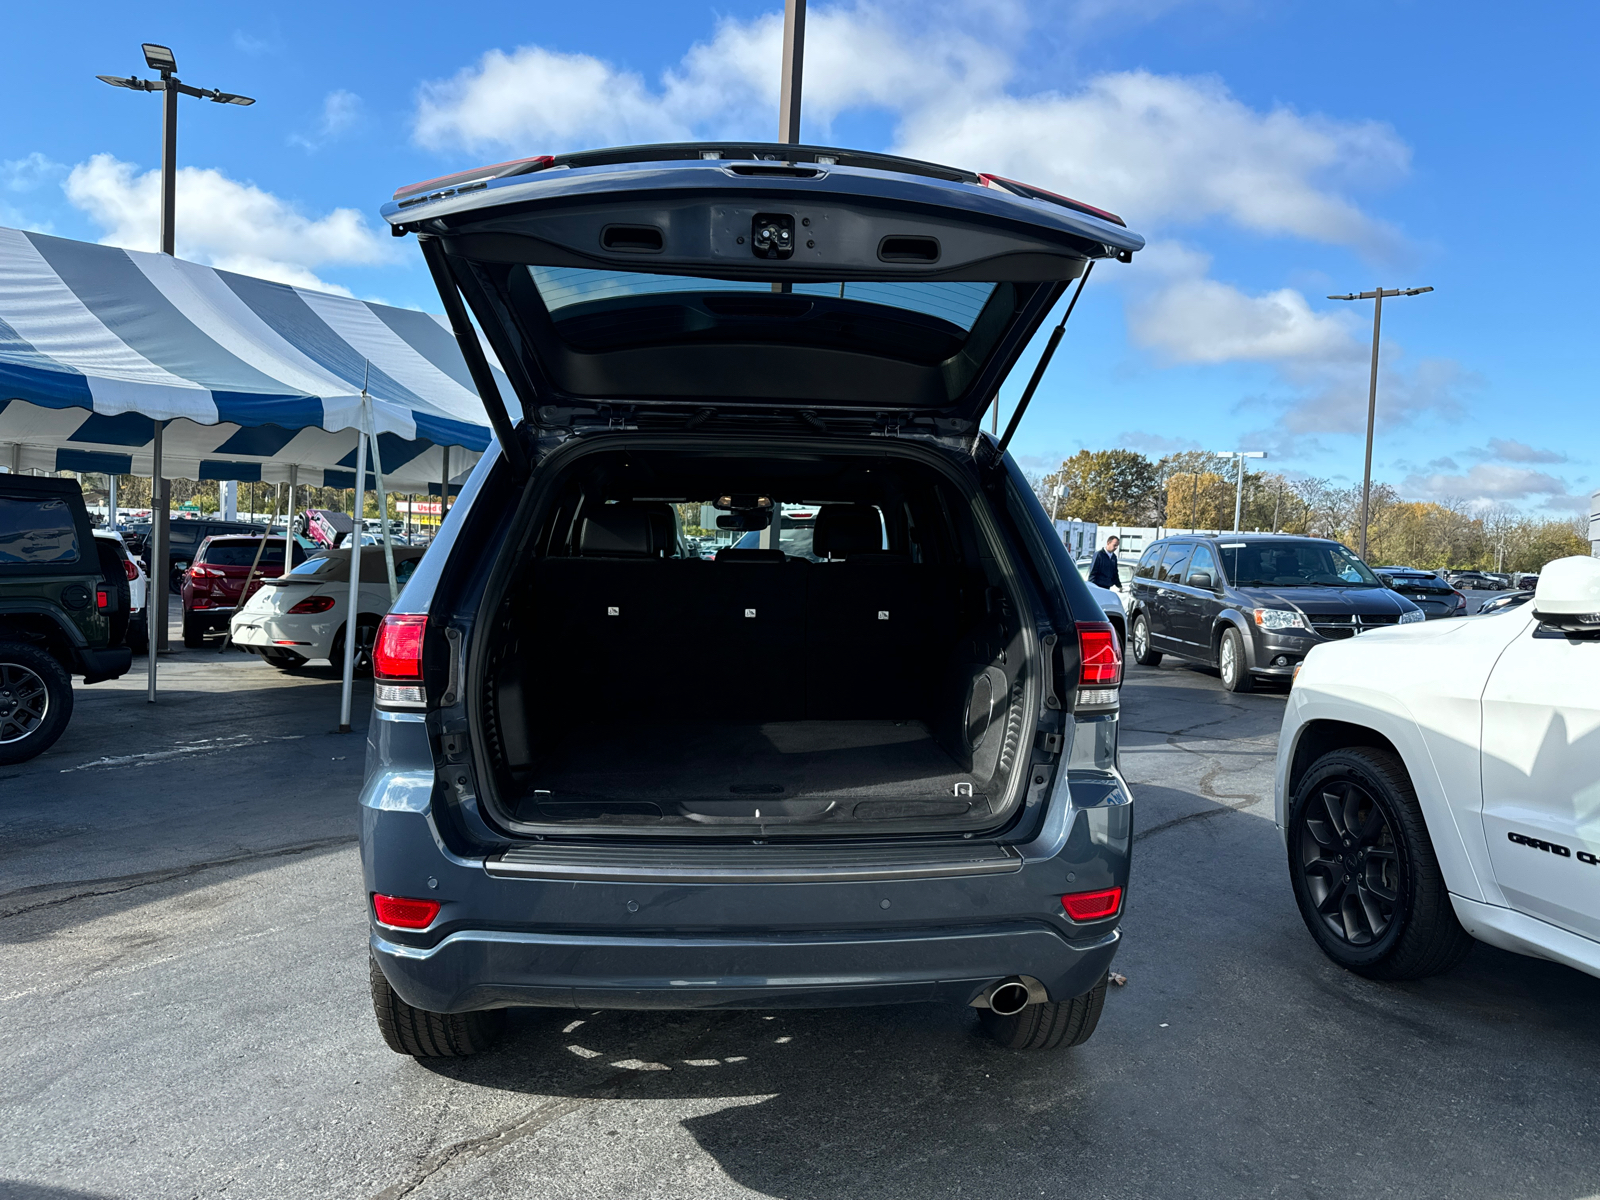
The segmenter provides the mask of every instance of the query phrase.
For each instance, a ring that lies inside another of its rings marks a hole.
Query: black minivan
[[[1082,1043],[1097,1024],[1127,894],[1132,800],[1115,763],[1122,662],[1117,640],[1021,472],[980,420],[1032,336],[1094,261],[1129,257],[1144,244],[1112,215],[1017,184],[920,162],[801,145],[646,146],[529,160],[404,188],[384,211],[396,234],[416,234],[497,435],[378,634],[361,840],[377,1022],[392,1049],[416,1056],[470,1054],[493,1040],[506,1007],[650,1009],[808,1007],[942,1001],[972,1005],[988,1032],[1010,1048],[1045,1048]],[[687,549],[686,527],[744,534],[708,562]],[[473,318],[516,389],[508,407],[496,390]],[[799,550],[785,511],[810,520]]]
[[[1366,630],[1425,620],[1423,610],[1390,589],[1350,550],[1336,541],[1281,534],[1227,534],[1214,537],[1177,536],[1152,543],[1141,556],[1133,576],[1128,605],[1133,656],[1140,665],[1155,666],[1166,654],[1218,669],[1225,688],[1236,693],[1250,691],[1256,678],[1288,678],[1313,645],[1358,635]]]

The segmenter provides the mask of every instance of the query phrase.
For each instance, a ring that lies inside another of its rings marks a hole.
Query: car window
[[[175,547],[180,545],[187,546],[195,544],[201,528],[187,523],[172,522],[169,527],[169,544]]]
[[[410,579],[414,573],[419,559],[408,559],[396,564],[396,580],[399,585],[404,586]]]
[[[252,539],[248,541],[235,541],[213,542],[202,549],[201,560],[208,564],[220,566],[238,566],[247,567],[256,561],[258,540]],[[283,564],[283,545],[280,541],[276,543],[269,542],[260,551],[260,564],[263,569],[269,566],[281,568]]]
[[[80,559],[77,532],[72,510],[65,500],[44,498],[0,497],[0,563],[64,564],[76,562]]]
[[[1279,539],[1269,542],[1222,543],[1221,548],[1223,565],[1234,586],[1311,587],[1382,586],[1374,574],[1355,554],[1337,543],[1305,539]]]
[[[1177,582],[1182,578],[1183,570],[1192,548],[1192,544],[1182,543],[1174,543],[1167,546],[1157,578],[1160,582]]]
[[[1162,553],[1165,548],[1165,543],[1156,543],[1147,548],[1139,560],[1134,572],[1134,577],[1149,579],[1155,576]]]
[[[1211,586],[1217,586],[1220,582],[1214,556],[1210,546],[1200,543],[1196,547],[1185,577],[1187,582],[1192,582],[1193,576],[1198,573],[1204,573],[1211,576]]]

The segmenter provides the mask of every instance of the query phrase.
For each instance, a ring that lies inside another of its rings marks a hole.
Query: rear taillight
[[[422,707],[425,703],[422,656],[427,617],[423,614],[392,614],[382,619],[373,648],[373,662],[375,686],[374,700],[377,704],[406,707]]]
[[[325,612],[332,608],[336,602],[334,596],[318,595],[309,597],[297,603],[288,609],[288,614],[297,614],[301,615]]]
[[[127,579],[131,582],[137,581],[139,574],[138,567],[131,558],[123,560],[123,566],[125,573]]]
[[[96,593],[97,607],[102,610],[106,609],[109,604],[109,597],[106,588],[98,588]]]
[[[402,929],[419,930],[427,928],[438,915],[442,905],[438,901],[404,898],[373,893],[372,899],[375,916],[380,924]]]
[[[1081,922],[1100,920],[1114,916],[1119,912],[1123,889],[1119,886],[1107,889],[1063,895],[1061,901],[1067,914],[1072,920]]]
[[[1081,665],[1076,708],[1111,706],[1118,703],[1118,691],[1122,678],[1123,665],[1121,648],[1114,627],[1107,622],[1091,621],[1076,623]]]
[[[1456,602],[1455,607],[1460,608],[1465,608],[1467,603],[1465,595],[1458,591],[1454,592]]]

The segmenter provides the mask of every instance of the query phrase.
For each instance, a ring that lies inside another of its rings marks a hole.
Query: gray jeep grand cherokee
[[[751,1008],[960,1001],[1007,1047],[1080,1044],[1097,1024],[1126,897],[1132,800],[1116,769],[1119,644],[1016,465],[980,421],[1033,333],[1095,259],[1127,258],[1144,244],[1112,215],[1010,182],[909,160],[807,146],[647,146],[528,160],[403,189],[384,213],[398,235],[416,233],[497,436],[378,635],[362,836],[376,1019],[393,1050],[417,1056],[473,1053],[493,1041],[507,1007]],[[785,509],[811,520],[808,553],[784,553]],[[506,407],[470,319],[474,317],[516,392]],[[737,542],[707,561],[687,547],[713,535]]]

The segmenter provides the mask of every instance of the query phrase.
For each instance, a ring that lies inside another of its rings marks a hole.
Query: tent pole
[[[293,529],[297,475],[298,468],[296,464],[291,464],[288,469],[288,477],[286,507],[286,538],[284,575],[288,575],[292,569]]]
[[[108,530],[115,532],[117,524],[118,496],[118,476],[114,473],[108,473],[106,477],[108,482],[107,509],[107,515],[106,522]]]
[[[367,441],[365,436],[358,436],[356,476],[354,494],[355,512],[350,559],[350,577],[343,652],[341,705],[339,733],[351,733],[351,714],[354,664],[359,617],[360,556],[362,536],[361,514],[364,507],[364,488],[367,463]]]
[[[442,532],[442,527],[446,512],[450,474],[450,465],[451,449],[448,445],[442,448],[443,473],[439,511],[439,528],[438,532]]]
[[[384,482],[380,448],[372,417],[370,397],[363,395],[363,421],[366,431],[365,436],[370,439],[375,483],[377,492],[384,552],[386,564],[391,607],[398,597],[398,590],[388,512],[387,495]]]
[[[148,636],[147,657],[147,703],[155,703],[157,694],[158,625],[164,623],[166,612],[166,578],[168,573],[164,559],[164,523],[160,518],[159,502],[162,491],[162,422],[158,420],[154,422],[152,446],[152,480],[151,529],[147,544],[150,575],[147,581],[146,607]]]

